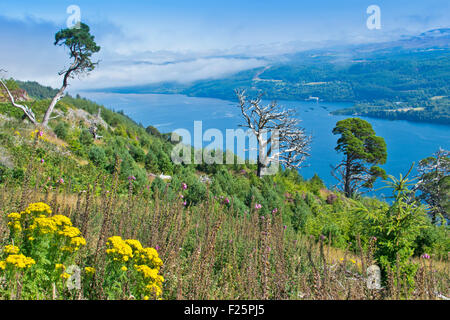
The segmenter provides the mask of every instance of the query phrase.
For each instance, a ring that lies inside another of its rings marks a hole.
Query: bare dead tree
[[[257,161],[258,169],[257,174],[260,178],[271,163],[280,164],[290,168],[301,168],[304,162],[309,155],[311,139],[311,136],[306,135],[305,130],[299,126],[301,121],[295,117],[295,110],[291,109],[285,109],[273,102],[265,106],[261,106],[262,98],[262,94],[254,99],[247,100],[245,90],[235,90],[236,94],[239,100],[239,107],[246,123],[239,126],[249,128],[256,137],[258,142],[258,157]]]
[[[8,88],[5,82],[1,79],[0,78],[0,83],[2,88],[6,91],[8,99],[14,107],[21,109],[27,118],[35,125],[37,125],[37,123],[34,112],[33,113],[32,109],[25,105],[23,105],[16,103],[14,97]]]

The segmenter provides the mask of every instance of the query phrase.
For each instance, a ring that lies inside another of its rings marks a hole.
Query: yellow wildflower
[[[70,226],[65,226],[64,225],[63,230],[58,231],[58,234],[70,238],[78,237],[81,233],[81,232],[78,228]]]
[[[127,261],[131,258],[133,257],[133,251],[131,247],[119,236],[114,236],[109,238],[106,244],[108,247],[107,251],[106,249],[106,254],[113,255],[113,260],[116,261],[121,260],[126,262]]]
[[[156,268],[159,269],[163,264],[162,260],[159,258],[158,253],[155,248],[146,248],[140,251],[140,258],[142,263],[145,264],[151,265]]]
[[[59,249],[64,252],[66,252],[73,253],[73,252],[78,250],[78,247],[64,246]]]
[[[86,240],[82,237],[75,237],[71,239],[71,245],[75,247],[85,246],[86,244]]]
[[[33,223],[30,227],[30,230],[34,230],[36,229],[42,234],[46,234],[55,232],[57,230],[57,226],[55,222],[52,218],[48,218],[42,215],[36,218],[35,218]]]
[[[91,267],[85,267],[85,270],[86,274],[94,274],[95,272],[95,268]]]
[[[30,137],[33,139],[37,137],[39,139],[46,141],[48,140],[45,136],[43,131],[42,131],[38,129],[35,130],[30,132]]]
[[[61,278],[65,280],[69,278],[70,278],[71,275],[65,272],[61,274]]]
[[[40,202],[38,203],[34,203],[30,204],[24,212],[26,214],[43,214],[43,213],[47,216],[51,214],[52,212],[52,211],[49,205],[48,205],[44,203]]]
[[[20,220],[21,218],[21,214],[19,213],[13,212],[15,213],[10,213],[8,216],[9,219],[14,220]]]
[[[5,253],[10,254],[18,254],[20,249],[16,246],[12,245],[7,245],[6,247],[5,245],[4,251]]]
[[[22,229],[21,223],[20,220],[22,216],[18,213],[10,213],[8,216],[9,221],[8,224],[9,227],[16,231],[21,231]]]
[[[139,240],[129,239],[124,241],[136,251],[140,251],[143,250],[143,247]]]
[[[162,295],[162,290],[160,286],[154,283],[153,283],[146,286],[146,289],[153,293],[158,297],[161,295]]]
[[[156,280],[158,276],[158,271],[157,269],[153,269],[146,265],[140,265],[136,267],[136,270],[142,274],[144,278],[149,278],[153,280]]]
[[[10,255],[6,258],[5,262],[8,264],[10,264],[18,268],[23,269],[31,267],[34,263],[35,265],[35,260],[29,257],[27,257],[22,254],[19,255],[15,254],[14,255]]]
[[[56,270],[60,270],[60,269],[64,271],[65,270],[65,266],[62,264],[56,264],[55,267]]]
[[[22,227],[19,221],[14,221],[16,222],[9,222],[8,225],[16,231],[21,231],[22,229]]]
[[[56,215],[51,218],[55,221],[55,222],[57,226],[72,226],[72,222],[71,222],[70,218],[67,217],[63,215]]]

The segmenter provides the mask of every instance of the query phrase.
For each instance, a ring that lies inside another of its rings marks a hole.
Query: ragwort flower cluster
[[[60,243],[60,251],[71,253],[78,251],[81,247],[86,245],[86,240],[82,237],[79,229],[73,226],[71,221],[68,217],[61,215],[57,215],[49,217],[45,215],[41,214],[35,218],[29,228],[30,234],[29,240],[34,240],[40,236],[47,235],[53,236],[59,245]]]
[[[133,257],[133,252],[131,247],[119,236],[114,236],[109,238],[106,244],[108,248],[106,252],[111,258],[112,256],[113,261],[121,261],[126,262],[131,258]]]
[[[35,260],[22,254],[9,254],[4,261],[0,261],[0,268],[1,270],[5,270],[9,268],[12,269],[25,269],[29,268],[36,263]]]
[[[70,218],[62,215],[57,215],[51,216],[52,212],[51,208],[45,203],[40,202],[30,204],[25,210],[19,213],[15,212],[8,214],[8,224],[10,231],[12,244],[7,245],[0,251],[0,271],[4,270],[13,272],[31,269],[32,272],[45,273],[47,281],[54,281],[58,279],[68,279],[68,274],[64,272],[65,268],[64,264],[73,262],[75,258],[74,253],[82,247],[86,245],[86,240],[82,237],[79,229],[73,226]],[[34,281],[33,276],[29,273],[30,281]],[[41,288],[46,285],[40,284]],[[2,256],[5,260],[1,260]]]
[[[163,276],[159,274],[161,268],[163,263],[159,256],[157,251],[153,248],[144,248],[141,243],[137,240],[132,239],[124,240],[119,236],[115,236],[108,239],[106,252],[113,264],[116,264],[118,269],[123,272],[127,272],[128,280],[133,280],[136,284],[133,295],[146,300],[151,296],[158,298],[162,297],[162,287],[164,280]]]

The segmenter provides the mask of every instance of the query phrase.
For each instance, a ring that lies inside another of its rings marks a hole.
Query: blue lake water
[[[203,121],[203,132],[211,128],[216,128],[222,131],[225,136],[225,129],[236,129],[243,122],[237,102],[208,98],[199,98],[180,95],[152,94],[132,94],[89,92],[79,92],[83,96],[116,111],[122,110],[135,121],[145,126],[152,125],[164,133],[173,131],[180,128],[189,130],[193,136],[194,121]],[[377,135],[385,139],[388,150],[388,157],[387,162],[383,167],[387,173],[398,177],[400,173],[406,174],[411,164],[429,156],[440,148],[450,149],[450,126],[403,121],[395,121],[367,118],[363,118],[371,123]],[[305,178],[310,178],[316,173],[323,179],[327,186],[331,187],[337,183],[331,174],[331,165],[335,165],[342,159],[342,155],[336,153],[335,148],[338,137],[333,135],[332,130],[337,122],[349,116],[333,116],[329,112],[337,109],[352,106],[348,103],[332,103],[296,101],[278,101],[279,104],[287,108],[297,109],[298,117],[302,120],[301,124],[312,137],[311,154],[306,163],[307,167],[300,169],[301,175]],[[384,185],[380,181],[376,187]]]

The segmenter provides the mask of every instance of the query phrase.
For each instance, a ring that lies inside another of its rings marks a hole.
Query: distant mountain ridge
[[[333,47],[300,51],[294,53],[284,54],[268,59],[268,67],[275,67],[280,65],[301,64],[330,63],[346,63],[363,62],[367,59],[378,59],[383,57],[392,58],[399,55],[416,54],[437,51],[447,55],[450,49],[450,28],[440,28],[426,31],[415,36],[405,36],[400,39],[386,42],[351,45],[344,45],[340,47]],[[144,85],[115,87],[109,88],[97,89],[94,91],[103,91],[145,93],[159,93],[163,92],[170,93],[182,93],[191,87],[201,83],[207,83],[215,81],[206,79],[187,83],[169,82],[155,83]],[[247,78],[249,77],[254,78],[259,76],[264,67],[242,71],[220,79],[216,81]]]

